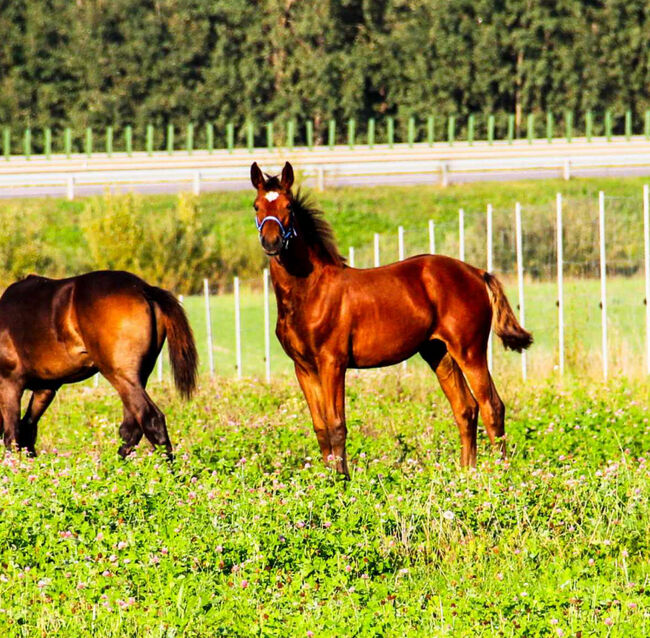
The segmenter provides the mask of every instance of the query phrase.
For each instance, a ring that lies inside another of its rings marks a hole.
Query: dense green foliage
[[[555,251],[555,193],[563,191],[565,224],[564,245],[567,275],[598,275],[598,190],[606,191],[608,261],[611,274],[634,274],[643,263],[642,190],[643,178],[620,179],[547,180],[526,182],[461,184],[446,188],[427,186],[331,189],[313,196],[334,228],[342,253],[347,256],[350,245],[356,247],[356,266],[372,266],[373,233],[381,233],[381,263],[397,260],[397,226],[405,226],[406,255],[428,252],[427,222],[432,218],[436,224],[436,252],[458,256],[458,208],[464,208],[466,223],[466,260],[473,264],[485,265],[485,209],[488,202],[494,206],[495,271],[502,274],[514,270],[514,205],[518,200],[523,206],[525,271],[534,277],[548,279],[554,277]],[[130,195],[110,195],[71,202],[59,199],[0,200],[0,217],[3,221],[3,232],[0,238],[0,286],[33,272],[58,277],[100,268],[124,268],[180,293],[200,292],[202,279],[207,277],[215,287],[229,286],[234,275],[244,278],[258,277],[267,261],[259,245],[253,221],[252,191],[214,192],[195,197],[186,194],[150,196]]]
[[[344,485],[320,462],[306,407],[294,380],[272,385],[225,383],[204,387],[195,402],[183,405],[154,383],[150,389],[167,414],[178,455],[173,467],[142,449],[124,463],[116,455],[121,406],[113,391],[67,389],[42,422],[39,459],[6,456],[0,466],[0,633],[8,638],[39,636],[143,636],[317,636],[572,636],[646,637],[650,628],[648,591],[650,536],[647,387],[614,383],[608,388],[505,385],[511,460],[505,464],[491,459],[484,435],[480,437],[478,472],[462,474],[457,465],[459,442],[448,407],[431,376],[400,378],[397,369],[352,378],[348,390],[352,483]]]
[[[546,111],[553,112],[559,122],[567,109],[575,112],[576,127],[588,109],[594,110],[598,131],[602,132],[604,109],[612,109],[620,132],[624,110],[632,109],[637,132],[644,113],[650,106],[650,63],[647,52],[650,11],[648,2],[632,3],[621,0],[564,0],[557,2],[474,0],[381,0],[260,1],[160,0],[27,0],[23,2],[1,0],[0,13],[0,122],[15,127],[16,139],[25,127],[33,127],[35,148],[43,148],[42,128],[54,127],[54,145],[61,149],[61,129],[71,125],[77,149],[82,147],[85,127],[115,126],[116,145],[123,144],[123,126],[132,125],[141,147],[147,124],[156,126],[156,147],[163,147],[166,125],[175,124],[177,140],[182,142],[186,123],[195,123],[197,143],[203,143],[204,123],[216,125],[215,143],[225,145],[225,125],[232,120],[241,143],[246,121],[255,123],[259,144],[265,141],[262,125],[273,121],[279,131],[290,118],[296,119],[298,139],[304,139],[304,122],[314,120],[316,137],[324,138],[330,117],[341,123],[355,117],[361,130],[372,116],[384,130],[386,116],[397,116],[402,139],[407,117],[416,116],[421,131],[427,116],[459,114],[459,129],[469,113],[497,115],[497,132],[505,130],[507,114],[514,113],[520,131],[527,113],[535,113],[538,133],[544,130]],[[485,135],[485,117],[478,117],[476,135]]]

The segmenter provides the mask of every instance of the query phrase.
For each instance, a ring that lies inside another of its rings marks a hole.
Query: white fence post
[[[317,167],[317,190],[321,192],[324,191],[324,170],[322,166]]]
[[[465,259],[465,249],[464,226],[464,211],[461,207],[459,210],[459,259],[463,262]]]
[[[349,258],[348,260],[350,268],[355,266],[355,256],[354,247],[350,246],[349,249]]]
[[[600,268],[601,290],[601,311],[602,333],[603,376],[606,381],[608,377],[608,359],[607,352],[608,348],[607,335],[607,315],[606,292],[606,263],[605,240],[605,196],[603,191],[599,191],[599,226],[600,248]]]
[[[75,192],[75,177],[72,175],[68,175],[66,182],[66,194],[68,200],[74,200]]]
[[[237,378],[242,378],[242,364],[241,341],[240,301],[239,277],[234,277],[234,292],[235,314],[235,329],[236,351],[236,364]]]
[[[486,213],[486,240],[487,244],[486,248],[487,256],[487,271],[491,272],[493,268],[493,245],[492,238],[493,212],[492,205],[488,203]],[[488,366],[490,370],[492,370],[493,364],[493,356],[492,333],[490,332],[488,343]]]
[[[193,175],[193,194],[195,195],[199,195],[201,191],[201,175],[200,171],[196,171]]]
[[[270,382],[271,377],[270,360],[270,319],[269,296],[269,271],[266,267],[263,272],[264,304],[264,327],[265,369],[266,381]]]
[[[374,233],[374,267],[379,267],[380,263],[380,258],[379,241],[380,237],[378,233]]]
[[[563,169],[563,177],[565,181],[569,181],[571,176],[570,162],[569,158],[564,160]]]
[[[404,260],[404,254],[405,256],[404,247],[404,230],[402,226],[398,226],[398,247],[399,261]]]
[[[521,206],[518,201],[515,205],[516,246],[517,266],[518,289],[519,297],[519,321],[522,327],[525,327],[524,285],[523,276],[523,260],[522,237]],[[527,368],[526,351],[522,349],[522,377],[525,382],[527,378]]]
[[[558,340],[559,362],[559,371],[560,375],[564,375],[564,312],[563,289],[563,234],[562,211],[562,197],[561,193],[557,193],[556,198],[556,233],[557,255],[557,279],[558,299],[557,303],[558,309]]]
[[[435,224],[433,220],[429,220],[428,224],[429,236],[429,250],[430,254],[435,254]]]
[[[644,234],[644,251],[645,273],[645,294],[646,316],[646,357],[647,373],[650,374],[650,200],[649,187],[646,183],[643,187]]]
[[[212,337],[211,314],[210,310],[209,287],[208,280],[207,277],[204,281],[204,294],[206,318],[206,324],[208,359],[210,376],[214,377],[214,362],[212,342]]]

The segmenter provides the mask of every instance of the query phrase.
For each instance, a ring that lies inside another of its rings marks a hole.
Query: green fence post
[[[627,141],[629,141],[632,135],[632,114],[631,110],[626,110],[625,117],[625,136]]]
[[[348,145],[350,149],[353,149],[355,145],[355,141],[356,123],[354,118],[350,118],[348,122]]]
[[[3,130],[3,153],[6,161],[10,161],[11,149],[11,143],[10,128],[5,126]]]
[[[408,122],[408,145],[411,149],[414,143],[415,137],[415,120],[413,116],[410,116]]]
[[[109,158],[112,156],[113,148],[113,127],[108,125],[106,132],[106,152]]]
[[[167,129],[167,136],[166,143],[167,151],[168,155],[172,155],[174,150],[174,128],[173,124],[168,124]]]
[[[132,125],[127,125],[125,132],[126,151],[128,156],[131,157],[133,149],[132,146]]]
[[[46,159],[51,160],[52,139],[51,132],[51,128],[47,127],[44,132],[45,137],[44,142],[44,152]]]
[[[588,142],[592,142],[593,126],[593,114],[591,110],[587,110],[585,117],[585,130],[586,138]]]
[[[375,119],[371,117],[368,121],[367,141],[369,148],[374,148],[375,132]]]
[[[31,128],[26,128],[24,135],[24,154],[26,159],[29,160],[31,159]]]
[[[528,143],[532,145],[534,138],[534,114],[530,113],[527,117],[527,135]]]
[[[293,151],[294,147],[295,127],[294,119],[290,119],[287,123],[287,146],[289,150]]]
[[[328,126],[328,145],[330,150],[334,150],[336,135],[336,125],[335,120],[331,119],[330,118]]]
[[[393,149],[394,145],[394,121],[393,117],[387,117],[387,140],[389,148]]]
[[[509,114],[507,124],[507,139],[509,144],[513,144],[514,135],[514,131],[515,117],[513,114]]]
[[[432,115],[427,117],[427,138],[429,146],[433,146],[435,142],[435,116]]]
[[[192,155],[194,144],[194,127],[192,122],[187,125],[187,134],[186,145],[188,154]]]
[[[85,143],[85,152],[88,158],[92,156],[93,146],[92,130],[91,126],[86,128]]]
[[[552,112],[548,111],[546,119],[546,135],[548,143],[552,143],[553,138],[554,120]]]
[[[228,153],[232,153],[234,149],[234,125],[232,122],[228,122],[226,129],[226,138]]]
[[[470,114],[468,118],[468,129],[467,136],[469,146],[473,145],[474,139],[475,118],[473,114]]]
[[[71,154],[72,141],[71,136],[71,129],[67,126],[64,131],[64,151],[67,158],[70,158]]]
[[[154,132],[153,125],[148,124],[146,130],[146,150],[148,155],[151,156],[153,152],[153,142]]]
[[[608,108],[605,113],[605,133],[607,141],[611,143],[612,133],[612,117],[611,112]]]
[[[650,110],[646,110],[645,115],[645,135],[646,139],[650,139]]]
[[[573,120],[573,112],[567,110],[565,113],[565,117],[566,139],[569,144],[572,142]]]
[[[268,151],[272,151],[274,147],[274,140],[273,123],[269,122],[266,126],[266,145]]]
[[[492,145],[494,140],[495,118],[494,114],[490,114],[488,118],[488,141],[489,145]]]
[[[451,147],[454,143],[455,137],[455,116],[451,115],[448,119],[448,142]]]
[[[208,154],[212,154],[214,147],[214,134],[213,127],[212,123],[206,123],[206,139]]]
[[[249,121],[247,124],[247,146],[249,153],[252,153],[254,148],[254,128],[253,123]]]
[[[307,146],[310,151],[314,150],[313,149],[313,121],[309,119],[306,123],[306,136]]]

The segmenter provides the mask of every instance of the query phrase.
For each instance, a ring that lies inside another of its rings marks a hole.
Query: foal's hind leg
[[[478,407],[476,401],[473,397],[458,365],[447,351],[445,346],[440,340],[429,344],[419,352],[436,374],[442,389],[450,404],[458,427],[461,441],[461,457],[460,462],[462,467],[476,467],[476,460]]]
[[[140,441],[143,435],[143,430],[138,424],[134,416],[123,405],[123,420],[120,426],[119,431],[121,437],[124,442],[120,447],[118,452],[123,459],[130,454]]]
[[[28,406],[24,415],[19,424],[18,439],[19,448],[26,449],[31,456],[36,456],[35,445],[38,422],[51,403],[56,394],[57,389],[41,389],[33,392],[30,398]]]
[[[117,390],[123,402],[125,408],[133,417],[152,446],[164,446],[168,454],[171,458],[172,448],[166,426],[165,417],[148,395],[138,378],[133,379],[115,375],[105,375],[109,381]]]
[[[488,368],[485,352],[469,351],[465,357],[454,357],[462,370],[478,403],[480,412],[486,431],[491,443],[500,453],[503,459],[506,455],[505,428],[504,424],[505,416],[505,407],[497,391]]]

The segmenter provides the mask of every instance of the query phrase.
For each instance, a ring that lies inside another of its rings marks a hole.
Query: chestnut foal
[[[251,181],[257,192],[254,205],[261,244],[268,257],[278,310],[276,334],[286,353],[293,359],[297,378],[307,401],[324,461],[334,461],[337,471],[349,477],[346,454],[345,373],[348,368],[369,368],[392,365],[419,353],[433,369],[452,408],[460,432],[462,466],[476,466],[477,421],[479,410],[490,440],[505,455],[504,407],[488,370],[486,351],[491,327],[506,347],[520,352],[532,343],[532,335],[520,326],[498,281],[493,275],[458,260],[440,255],[422,255],[381,267],[366,269],[349,268],[335,245],[331,227],[301,192],[292,193],[293,169],[287,161],[280,177],[264,175],[256,163],[251,165]]]

